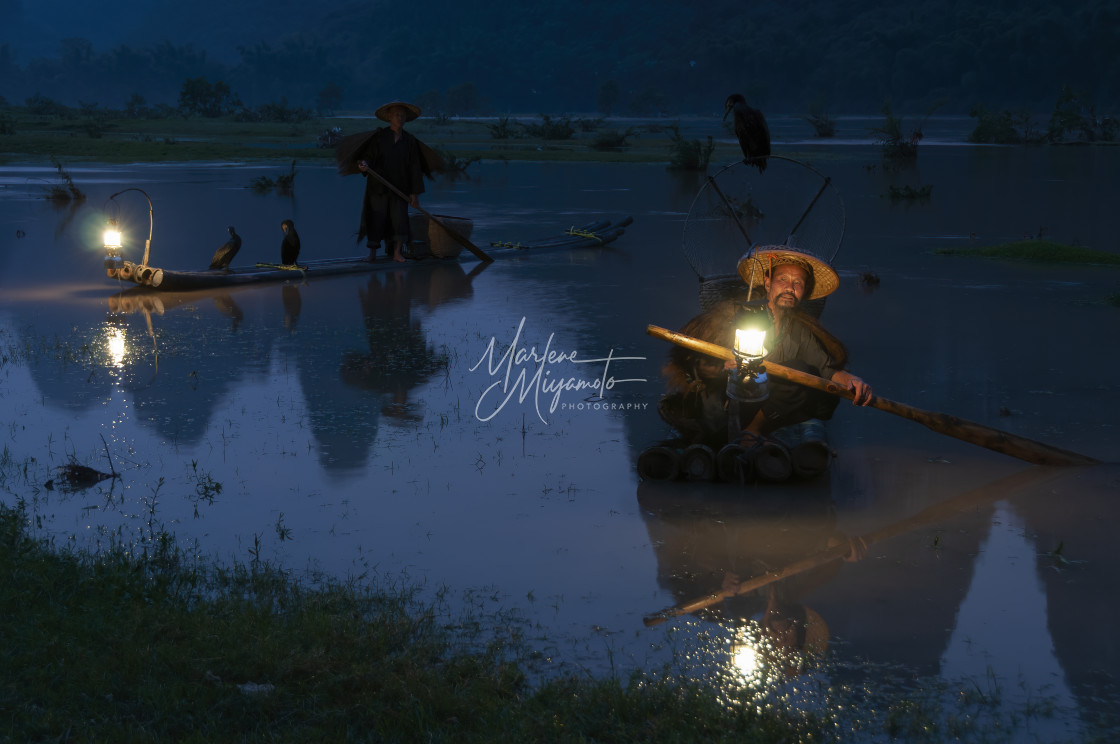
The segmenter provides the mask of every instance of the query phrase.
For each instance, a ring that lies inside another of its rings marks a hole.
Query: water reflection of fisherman
[[[825,652],[830,634],[823,618],[804,601],[814,590],[832,580],[839,573],[843,560],[830,561],[750,591],[738,591],[741,584],[825,549],[846,544],[850,547],[844,561],[860,560],[867,550],[860,538],[851,539],[836,527],[836,512],[827,483],[790,485],[779,494],[758,494],[748,503],[708,485],[686,486],[646,480],[639,487],[638,498],[658,563],[658,583],[671,591],[680,608],[699,598],[721,596],[717,601],[705,602],[699,617],[737,630],[753,629],[757,643],[786,674],[794,673],[808,654]]]
[[[340,372],[345,384],[392,395],[392,403],[382,411],[387,414],[407,418],[413,417],[408,408],[408,391],[446,365],[446,356],[437,352],[427,340],[418,320],[411,318],[412,295],[427,291],[428,281],[412,282],[412,272],[387,271],[383,285],[378,275],[371,275],[367,287],[359,293],[369,353],[349,352],[343,357]]]
[[[830,631],[825,619],[801,600],[815,588],[834,578],[839,571],[841,561],[832,561],[796,577],[774,582],[756,592],[754,600],[757,604],[759,594],[765,594],[765,605],[757,620],[760,637],[765,641],[766,661],[773,665],[785,676],[793,676],[802,670],[807,659],[821,656],[828,650]],[[867,548],[860,538],[852,539],[838,532],[829,535],[823,548],[836,546],[848,542],[849,551],[842,561],[853,562],[863,559]],[[737,574],[730,572],[723,577],[722,590],[733,594],[742,580]],[[732,608],[731,622],[741,622],[749,616],[736,616]]]

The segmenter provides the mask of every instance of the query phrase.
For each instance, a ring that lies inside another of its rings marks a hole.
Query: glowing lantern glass
[[[728,377],[727,394],[731,399],[743,403],[756,403],[768,399],[768,385],[763,359],[767,352],[765,345],[769,317],[762,313],[753,313],[735,333],[734,357],[737,364]]]
[[[120,269],[123,265],[123,259],[120,254],[122,245],[121,240],[121,233],[116,220],[110,219],[104,232],[103,239],[104,247],[106,252],[105,261],[105,267],[110,270],[115,269]]]

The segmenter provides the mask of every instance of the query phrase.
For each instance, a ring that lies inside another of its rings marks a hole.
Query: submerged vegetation
[[[934,250],[934,254],[978,256],[993,258],[1060,263],[1097,264],[1120,265],[1120,255],[1073,245],[1068,245],[1040,239],[1030,239],[989,246],[963,248],[942,248]]]
[[[917,157],[918,145],[924,136],[923,131],[924,123],[941,104],[934,104],[920,121],[907,132],[904,128],[902,118],[894,114],[891,101],[887,99],[882,106],[884,121],[881,126],[872,128],[871,132],[881,146],[884,159],[890,161],[903,162],[912,161]]]
[[[979,104],[970,109],[970,116],[978,121],[967,139],[971,142],[981,144],[1006,144],[1041,143],[1043,139],[1028,110],[1015,112],[1005,109],[1000,112],[990,111]]]
[[[597,150],[617,150],[623,148],[629,144],[627,140],[637,135],[637,127],[630,126],[624,130],[608,129],[599,130],[591,147]]]
[[[932,184],[925,184],[916,189],[912,186],[906,185],[900,187],[892,185],[888,186],[888,191],[885,196],[892,201],[907,201],[912,202],[917,201],[924,202],[929,201],[932,191]]]
[[[70,174],[63,168],[62,164],[52,157],[51,162],[55,168],[61,182],[50,186],[44,198],[58,205],[64,205],[73,202],[84,202],[85,194],[74,182]]]
[[[708,136],[705,143],[697,139],[686,140],[680,132],[679,126],[674,125],[667,127],[673,147],[669,168],[673,170],[698,171],[706,170],[715,149],[713,138]]]
[[[829,113],[826,107],[818,101],[811,104],[809,108],[809,115],[802,118],[813,127],[815,136],[823,138],[830,138],[835,136],[835,120]]]
[[[1098,113],[1097,106],[1091,95],[1085,91],[1078,91],[1067,85],[1059,92],[1053,111],[1044,131],[1034,121],[1029,111],[1004,109],[999,111],[990,111],[980,104],[973,106],[969,115],[977,120],[976,127],[969,136],[969,142],[996,144],[1056,144],[1079,143],[1111,143],[1120,139],[1120,121],[1114,117]]]
[[[259,176],[251,182],[250,186],[256,193],[266,193],[275,189],[278,194],[283,195],[292,195],[296,173],[296,163],[293,159],[288,173],[279,175],[274,179],[268,176]]]
[[[435,150],[443,161],[445,169],[444,173],[452,177],[456,177],[465,175],[468,167],[472,164],[480,161],[481,157],[476,155],[468,158],[461,158],[454,153],[447,149],[442,147],[436,147]]]
[[[541,113],[540,118],[540,123],[530,123],[521,125],[524,129],[528,137],[546,140],[571,140],[577,131],[569,117],[558,117],[554,119],[549,115]]]

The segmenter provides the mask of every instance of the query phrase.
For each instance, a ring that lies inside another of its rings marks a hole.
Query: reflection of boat
[[[651,543],[658,548],[660,565],[662,553],[675,564],[660,573],[676,581],[670,587],[680,599],[679,582],[682,577],[694,578],[700,574],[693,567],[686,570],[676,564],[685,560],[694,562],[713,552],[721,554],[723,563],[734,566],[734,556],[724,555],[732,545],[736,550],[767,551],[769,567],[750,578],[739,572],[739,583],[715,592],[710,586],[691,589],[694,599],[645,618],[645,625],[653,625],[670,618],[711,608],[729,599],[753,593],[764,587],[820,572],[852,552],[854,544],[834,528],[835,515],[829,489],[801,491],[795,498],[775,496],[779,491],[758,491],[749,499],[737,498],[733,488],[692,483],[687,490],[674,489],[666,484],[644,482],[639,485],[638,498],[651,533]],[[1062,469],[1032,468],[1023,470],[989,484],[938,502],[907,518],[887,524],[857,538],[865,548],[914,531],[922,527],[949,521],[958,515],[1056,480],[1065,473]],[[815,536],[809,542],[790,541],[797,531]],[[687,536],[688,540],[677,540],[684,547],[674,547],[670,536],[675,531]],[[774,530],[770,538],[759,531]],[[708,563],[722,565],[719,560],[711,559]],[[808,482],[800,487],[811,488]]]
[[[180,271],[144,266],[125,261],[121,268],[107,268],[108,278],[131,282],[139,286],[171,292],[291,280],[343,274],[365,273],[401,269],[447,259],[427,258],[401,264],[385,257],[370,261],[357,257],[309,261],[299,266],[283,267],[276,264],[259,264],[252,266],[233,267],[227,271]],[[591,248],[606,245],[621,236],[633,218],[626,218],[618,223],[606,221],[592,223],[579,228],[572,228],[557,236],[522,243],[498,242],[491,243],[492,249],[488,252],[491,256],[518,255],[526,251],[534,252]]]

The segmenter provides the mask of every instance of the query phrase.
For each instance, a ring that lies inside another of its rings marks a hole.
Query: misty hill
[[[37,93],[72,105],[80,100],[119,108],[135,92],[151,103],[176,103],[183,80],[196,76],[225,81],[248,106],[285,99],[291,105],[317,107],[320,93],[329,83],[341,90],[340,108],[368,110],[387,99],[408,98],[451,113],[590,112],[607,107],[615,114],[721,113],[722,99],[735,90],[772,111],[803,112],[814,102],[835,114],[876,111],[888,97],[897,111],[919,111],[944,100],[943,112],[965,112],[973,103],[1050,112],[1063,84],[1087,93],[1101,112],[1115,111],[1120,96],[1120,57],[1112,52],[1120,31],[1120,6],[1113,0],[1086,0],[1058,5],[1040,0],[923,0],[805,0],[801,2],[714,0],[704,4],[676,0],[595,2],[584,0],[476,4],[439,0],[411,3],[379,1],[318,6],[292,0],[272,0],[265,11],[253,0],[118,1],[125,14],[107,16],[110,27],[86,11],[87,41],[60,40],[53,56],[26,57],[63,3],[0,0],[0,19],[15,20],[26,33],[0,36],[0,95],[13,105]],[[55,31],[77,33],[72,18]]]

